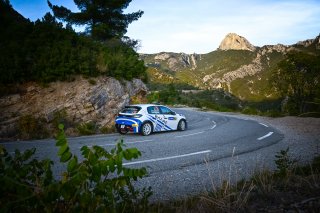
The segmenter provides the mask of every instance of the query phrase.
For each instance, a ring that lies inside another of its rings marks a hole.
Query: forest
[[[31,81],[46,83],[59,80],[64,81],[72,81],[75,75],[80,75],[91,77],[102,75],[129,80],[133,78],[139,78],[145,81],[147,80],[146,68],[141,60],[135,50],[138,41],[136,41],[124,36],[127,27],[132,21],[136,20],[142,15],[142,11],[126,15],[122,14],[122,20],[116,20],[108,26],[100,21],[95,19],[95,25],[88,25],[87,23],[92,23],[92,16],[80,22],[87,26],[86,32],[75,32],[73,25],[81,21],[65,17],[75,17],[80,14],[73,13],[62,6],[58,7],[53,5],[48,1],[49,5],[53,11],[53,15],[49,12],[40,20],[33,22],[25,18],[13,8],[8,0],[0,0],[0,24],[1,28],[0,41],[0,82],[1,86],[10,85]],[[114,12],[121,11],[129,5],[122,1],[114,5],[94,5],[97,11],[101,10],[102,6]],[[64,19],[61,15],[65,15]]]

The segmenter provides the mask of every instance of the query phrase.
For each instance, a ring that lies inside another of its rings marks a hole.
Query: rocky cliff
[[[145,60],[146,65],[150,67],[164,67],[168,70],[173,71],[178,71],[182,69],[191,69],[193,70],[197,68],[197,61],[201,59],[201,55],[197,54],[174,53],[161,52],[163,53],[153,54],[141,54],[140,57]]]
[[[279,45],[267,45],[255,50],[256,55],[250,63],[245,64],[234,70],[224,73],[221,77],[215,73],[207,75],[203,77],[203,82],[206,83],[209,88],[223,88],[223,85],[225,85],[227,91],[232,93],[231,86],[230,86],[232,82],[239,79],[243,79],[247,77],[254,76],[263,71],[271,67],[270,64],[270,56],[273,54],[284,54],[293,49],[292,47],[278,44]]]
[[[320,34],[314,39],[308,39],[303,41],[299,41],[295,46],[302,46],[307,48],[308,47],[313,46],[318,50],[320,50]]]
[[[251,44],[247,39],[234,33],[230,33],[226,35],[226,36],[222,41],[218,49],[223,50],[244,50],[255,51],[256,47]]]
[[[48,86],[44,87],[34,83],[25,84],[20,86],[20,93],[6,96],[0,98],[0,138],[17,137],[21,136],[21,122],[25,122],[28,126],[28,121],[24,121],[26,118],[40,120],[42,125],[48,130],[49,136],[52,129],[56,128],[54,125],[58,122],[57,119],[68,121],[70,127],[66,132],[72,135],[76,135],[76,126],[83,123],[92,122],[99,132],[99,129],[112,126],[116,115],[122,107],[130,103],[131,99],[142,98],[147,94],[147,89],[145,85],[141,80],[135,79],[132,81],[119,81],[113,78],[105,77],[101,77],[89,80],[80,77],[72,82],[58,82],[52,83]]]

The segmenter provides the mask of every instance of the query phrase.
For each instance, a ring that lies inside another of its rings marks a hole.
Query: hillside
[[[154,84],[166,84],[170,83],[186,85],[187,84],[200,89],[212,90],[215,89],[223,89],[242,100],[258,102],[259,101],[273,100],[277,98],[274,89],[270,83],[271,71],[275,69],[278,63],[285,58],[285,54],[293,50],[313,53],[320,52],[320,36],[314,39],[303,41],[293,45],[266,45],[262,47],[255,47],[246,39],[233,33],[229,33],[221,43],[219,49],[206,54],[169,53],[163,52],[156,54],[140,54],[140,58],[144,60],[148,70],[151,89]]]
[[[140,102],[146,95],[147,89],[142,80],[146,80],[146,68],[133,48],[134,44],[130,44],[130,38],[122,39],[118,37],[105,40],[97,40],[89,33],[84,34],[75,32],[70,24],[64,25],[56,20],[56,17],[48,13],[40,20],[33,22],[25,18],[14,9],[7,0],[0,0],[0,25],[2,30],[0,35],[0,139],[30,139],[51,137],[55,135],[59,123],[64,123],[67,135],[92,134],[113,131],[114,116],[126,105],[134,101]],[[108,29],[116,31],[118,29]]]

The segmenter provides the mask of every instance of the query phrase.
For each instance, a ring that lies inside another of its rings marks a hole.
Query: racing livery
[[[183,131],[187,128],[187,124],[186,117],[173,111],[169,108],[165,106],[161,105],[151,104],[140,104],[134,105],[126,106],[118,115],[115,122],[117,131],[121,134],[126,134],[127,132],[140,133],[143,135],[149,135],[153,132],[169,131],[174,130],[178,130]]]

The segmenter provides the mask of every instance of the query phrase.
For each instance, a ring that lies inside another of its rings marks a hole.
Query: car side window
[[[169,108],[163,107],[161,105],[160,110],[161,108],[161,113],[164,114],[168,115],[172,115],[172,112]]]
[[[147,110],[149,114],[160,114],[160,110],[158,106],[150,106],[152,107],[148,107]]]

